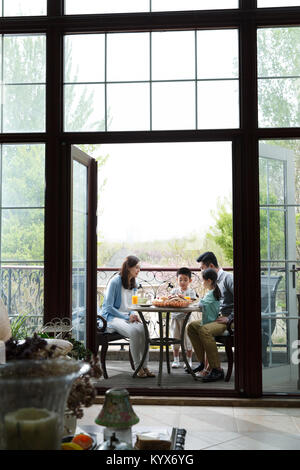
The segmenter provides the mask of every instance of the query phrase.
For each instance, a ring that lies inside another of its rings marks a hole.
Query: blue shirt
[[[216,300],[213,293],[213,290],[211,290],[200,300],[199,305],[199,307],[202,307],[202,324],[213,322],[217,319],[218,315],[219,315],[220,301]]]
[[[106,319],[108,323],[114,317],[121,318],[125,320],[129,320],[130,313],[127,314],[119,311],[121,304],[122,280],[120,275],[116,275],[110,281],[107,288],[102,306],[102,310],[101,315]]]

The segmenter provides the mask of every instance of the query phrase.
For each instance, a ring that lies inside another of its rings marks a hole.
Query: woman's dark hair
[[[214,288],[213,293],[216,300],[219,301],[221,297],[221,292],[218,286],[216,281],[218,276],[216,271],[213,269],[209,268],[202,271],[202,275],[203,279],[207,280],[211,280]]]
[[[135,278],[132,278],[129,283],[129,269],[135,266],[139,263],[140,260],[135,256],[129,255],[131,256],[127,256],[123,263],[120,271],[120,275],[122,280],[122,284],[125,289],[132,289],[136,287],[136,282]]]

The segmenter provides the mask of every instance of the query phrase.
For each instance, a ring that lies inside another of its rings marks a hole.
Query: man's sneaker
[[[173,361],[171,367],[174,368],[180,368],[180,362],[178,361]]]
[[[221,370],[213,368],[208,375],[202,378],[202,381],[205,382],[211,382],[221,380],[225,379],[224,378],[224,372],[222,368]]]

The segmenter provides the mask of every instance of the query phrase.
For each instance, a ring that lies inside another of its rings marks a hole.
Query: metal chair
[[[108,379],[108,376],[106,368],[106,355],[109,345],[110,344],[119,345],[123,345],[125,339],[125,344],[129,344],[129,358],[130,364],[132,369],[135,370],[134,364],[130,350],[130,347],[128,339],[122,335],[116,332],[111,332],[113,333],[106,332],[107,322],[105,318],[98,314],[96,319],[101,321],[102,325],[101,327],[98,326],[98,322],[97,320],[96,337],[96,346],[98,352],[99,346],[101,346],[100,355],[100,361],[103,373],[104,379]],[[116,342],[121,340],[123,342]]]
[[[227,373],[225,377],[225,382],[228,382],[230,379],[232,374],[234,358],[233,350],[234,344],[234,329],[232,329],[233,323],[233,319],[227,323],[225,333],[224,331],[223,335],[215,336],[215,340],[217,344],[217,346],[224,346],[227,357],[228,364]]]

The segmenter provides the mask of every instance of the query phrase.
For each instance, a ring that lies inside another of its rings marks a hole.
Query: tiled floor
[[[300,408],[270,408],[236,407],[226,406],[222,407],[210,406],[169,406],[133,405],[134,410],[140,419],[139,426],[152,426],[157,427],[172,426],[187,429],[185,450],[296,450],[300,450]],[[83,419],[78,421],[79,425],[92,425],[102,405],[95,405],[86,409]],[[103,429],[100,425],[99,430]]]

